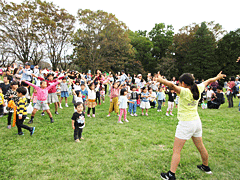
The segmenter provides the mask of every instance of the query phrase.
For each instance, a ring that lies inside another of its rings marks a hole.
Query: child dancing
[[[208,165],[208,153],[203,143],[202,138],[202,124],[199,116],[197,111],[198,103],[201,94],[204,90],[207,85],[218,80],[222,79],[227,76],[221,72],[214,78],[208,79],[208,80],[198,85],[195,84],[195,80],[193,76],[188,73],[184,73],[179,79],[179,86],[174,85],[172,82],[165,80],[159,75],[157,81],[164,84],[175,91],[179,95],[178,116],[177,115],[179,122],[176,131],[174,144],[173,148],[173,152],[170,170],[166,173],[161,173],[161,178],[167,180],[176,180],[175,173],[177,168],[180,161],[180,154],[183,147],[186,141],[191,138],[201,155],[202,161],[202,165],[199,165],[196,167],[208,174],[212,174],[211,170]]]
[[[130,101],[134,103],[130,103],[129,106],[129,112],[131,116],[137,116],[136,111],[137,107],[137,103],[138,97],[139,96],[136,90],[137,90],[137,87],[133,85],[132,87],[131,85],[131,90],[132,92],[130,94]]]
[[[95,117],[95,113],[96,101],[96,92],[98,91],[99,87],[99,80],[97,85],[96,88],[94,83],[92,83],[94,82],[90,83],[89,88],[87,84],[86,85],[86,80],[85,78],[85,82],[88,93],[88,100],[87,104],[88,108],[87,117],[91,117],[90,114],[91,108],[92,110],[92,117]]]
[[[150,109],[149,97],[150,97],[148,90],[145,86],[144,88],[143,86],[141,96],[142,100],[140,106],[140,107],[142,110],[142,115],[144,115],[144,109],[146,109],[146,116],[148,116],[148,109]]]
[[[51,123],[55,122],[54,121],[51,114],[49,106],[47,102],[48,94],[49,90],[54,87],[60,82],[58,81],[57,81],[51,85],[47,87],[47,82],[45,81],[41,81],[40,83],[40,87],[37,86],[27,81],[23,81],[27,84],[33,87],[37,90],[37,102],[34,107],[34,109],[32,113],[30,121],[29,120],[28,124],[32,124],[34,119],[34,117],[36,113],[38,110],[42,110],[46,111],[49,116],[50,120]]]
[[[170,115],[173,116],[172,111],[173,111],[174,103],[174,99],[176,98],[176,94],[173,89],[170,89],[170,92],[168,89],[165,93],[169,96],[168,102],[168,106],[166,114],[166,116],[169,116],[168,112],[170,111]]]
[[[119,82],[115,82],[111,88],[110,98],[110,102],[109,113],[107,116],[108,117],[110,117],[110,113],[114,111],[113,110],[115,111],[115,114],[116,112],[118,116],[119,114],[118,99],[119,93],[120,91]]]

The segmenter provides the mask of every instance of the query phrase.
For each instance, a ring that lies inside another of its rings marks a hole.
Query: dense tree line
[[[173,76],[178,76],[184,72],[194,73],[195,77],[199,79],[205,79],[214,75],[221,69],[229,76],[239,74],[239,64],[235,62],[239,55],[240,49],[240,29],[228,33],[222,29],[222,26],[213,22],[202,22],[200,25],[195,23],[181,28],[177,34],[174,34],[172,25],[166,25],[163,23],[156,23],[152,30],[149,32],[142,30],[134,32],[128,29],[124,22],[119,21],[114,15],[100,10],[96,11],[86,10],[79,9],[76,16],[70,14],[66,10],[48,2],[39,0],[35,1],[25,1],[20,4],[10,3],[0,0],[0,59],[3,66],[7,62],[13,62],[16,60],[24,62],[30,61],[34,64],[38,64],[41,61],[48,60],[52,63],[53,69],[59,68],[66,69],[70,67],[80,71],[92,70],[94,72],[98,69],[105,71],[117,72],[124,70],[132,74],[141,73],[146,76],[148,72],[155,73],[159,70],[169,78]]]

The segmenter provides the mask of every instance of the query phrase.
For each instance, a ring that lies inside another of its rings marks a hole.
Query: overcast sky
[[[193,0],[125,0],[45,0],[49,2],[53,1],[52,2],[62,8],[64,8],[73,15],[76,15],[78,9],[104,10],[109,13],[113,13],[119,20],[124,22],[128,26],[130,30],[134,31],[141,30],[147,30],[148,32],[154,27],[155,23],[165,23],[165,25],[172,25],[176,34],[180,28],[184,26],[192,24],[193,22],[198,23],[205,21],[209,22],[213,21],[222,25],[224,30],[230,31],[234,31],[240,27],[240,0],[203,0],[199,1]],[[21,0],[6,0],[9,2],[19,3],[24,2]]]

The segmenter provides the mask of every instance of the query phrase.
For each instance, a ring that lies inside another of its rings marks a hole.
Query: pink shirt
[[[37,100],[44,101],[46,101],[48,96],[48,90],[55,86],[59,83],[58,81],[47,87],[48,88],[43,89],[27,81],[25,81],[25,83],[33,87],[37,90]]]
[[[33,93],[32,96],[33,103],[36,103],[37,101],[37,93]]]
[[[117,97],[119,96],[119,88],[116,89],[112,87],[111,90],[110,99],[114,99],[112,98]]]

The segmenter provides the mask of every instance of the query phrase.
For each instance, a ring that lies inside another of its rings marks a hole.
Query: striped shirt
[[[19,101],[17,105],[17,114],[20,116],[26,116],[27,114],[27,101],[25,96],[24,96],[20,98]]]

